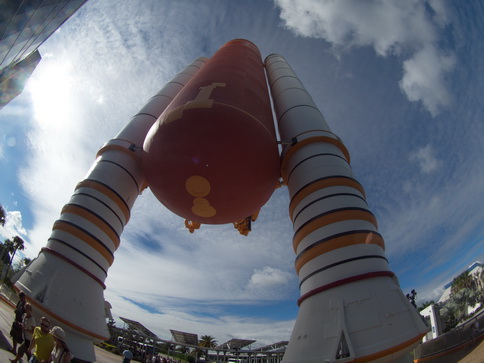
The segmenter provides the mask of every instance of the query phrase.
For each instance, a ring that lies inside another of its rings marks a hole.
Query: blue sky
[[[439,1],[299,1],[287,0],[221,1],[112,1],[90,0],[39,49],[43,58],[22,95],[0,111],[0,166],[1,170],[0,203],[7,209],[9,221],[0,232],[3,238],[19,235],[27,241],[26,255],[34,258],[45,243],[62,208],[90,168],[101,145],[115,136],[148,99],[191,61],[200,56],[210,57],[221,45],[234,38],[248,38],[258,46],[263,56],[278,52],[286,58],[321,109],[333,132],[342,138],[351,155],[353,172],[365,189],[370,208],[377,217],[391,268],[398,276],[404,293],[416,288],[419,300],[438,299],[444,285],[476,260],[484,261],[484,140],[483,103],[484,83],[483,6],[478,0],[461,2]],[[248,237],[240,236],[232,226],[204,226],[192,235],[184,228],[183,219],[170,213],[147,190],[138,198],[108,276],[105,297],[113,306],[113,314],[139,321],[162,338],[170,338],[169,329],[212,335],[221,343],[233,337],[258,340],[254,347],[288,339],[297,314],[298,282],[293,268],[292,226],[288,216],[288,191],[281,187],[264,206]]]

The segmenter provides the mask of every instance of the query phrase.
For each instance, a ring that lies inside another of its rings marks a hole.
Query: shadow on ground
[[[9,340],[0,330],[0,349],[2,350],[9,351],[12,349],[12,345],[11,345]]]

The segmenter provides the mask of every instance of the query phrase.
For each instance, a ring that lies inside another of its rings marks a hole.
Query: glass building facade
[[[76,11],[88,0],[0,0],[0,100],[0,108],[16,96],[16,92],[20,89],[20,93],[28,78],[24,75],[30,75],[40,60],[38,52],[34,55],[40,45]],[[13,97],[8,96],[5,92],[9,92]],[[15,89],[8,89],[11,85]],[[18,79],[14,78],[18,75]]]

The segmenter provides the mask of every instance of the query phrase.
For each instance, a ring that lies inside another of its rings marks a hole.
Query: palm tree
[[[447,315],[448,320],[454,325],[456,324],[467,316],[468,308],[476,305],[481,301],[483,296],[479,290],[479,282],[477,276],[470,274],[469,271],[465,271],[453,280],[451,288],[451,296],[448,302],[446,302],[443,311],[442,309],[443,315]]]
[[[0,225],[3,226],[4,226],[4,225],[6,221],[6,213],[3,207],[0,204]]]
[[[200,347],[209,348],[214,348],[217,346],[217,342],[215,338],[213,336],[207,335],[202,335],[199,341],[199,345]],[[208,349],[206,349],[201,352],[198,350],[197,354],[204,354],[208,356]]]
[[[5,243],[10,240],[5,240],[3,244],[0,244],[0,261],[4,263],[2,264],[8,264],[9,260],[9,255],[7,250],[7,246]]]
[[[9,264],[11,265],[13,261],[15,255],[18,250],[24,250],[25,246],[24,247],[24,242],[22,238],[18,236],[13,237],[11,241],[10,239],[5,240],[4,244],[7,250],[7,252],[11,254],[10,261],[9,259]]]
[[[479,272],[474,275],[474,277],[476,281],[477,288],[480,290],[484,290],[484,268],[481,268],[480,272]]]
[[[477,290],[476,282],[473,276],[469,274],[469,271],[465,271],[454,279],[452,283],[451,289],[451,293],[452,295],[457,294],[460,290],[465,289]]]
[[[6,239],[4,242],[2,252],[1,250],[0,260],[3,261],[3,265],[2,272],[0,278],[2,280],[4,280],[6,275],[12,264],[15,255],[18,250],[24,250],[25,247],[23,239],[18,236],[16,236],[11,239]]]
[[[214,348],[217,346],[217,342],[213,336],[207,335],[203,335],[199,341],[199,346],[202,347],[210,348]]]

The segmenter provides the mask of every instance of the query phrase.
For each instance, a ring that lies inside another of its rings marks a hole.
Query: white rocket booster
[[[323,116],[300,81],[282,56],[273,54],[267,57],[265,63],[281,139],[292,141],[283,149],[281,173],[290,195],[289,213],[294,225],[293,246],[297,256],[295,266],[300,282],[300,308],[296,322],[283,362],[294,363],[364,361],[395,361],[420,341],[427,329],[418,314],[400,290],[396,277],[389,269],[384,253],[383,237],[377,231],[377,223],[374,215],[369,211],[363,188],[356,180],[351,170],[349,153],[339,138],[331,132]]]
[[[118,135],[103,146],[98,153],[96,161],[84,180],[77,185],[69,203],[65,205],[58,220],[54,224],[52,233],[46,246],[15,283],[15,287],[26,294],[28,300],[40,314],[49,317],[53,323],[65,327],[68,344],[75,357],[87,361],[96,361],[92,341],[106,341],[109,337],[106,325],[103,290],[107,272],[114,259],[114,251],[118,248],[121,234],[130,217],[130,211],[137,197],[146,186],[141,164],[141,150],[146,135],[150,128],[174,97],[205,63],[206,58],[199,58],[177,75],[158,92],[130,121]]]

